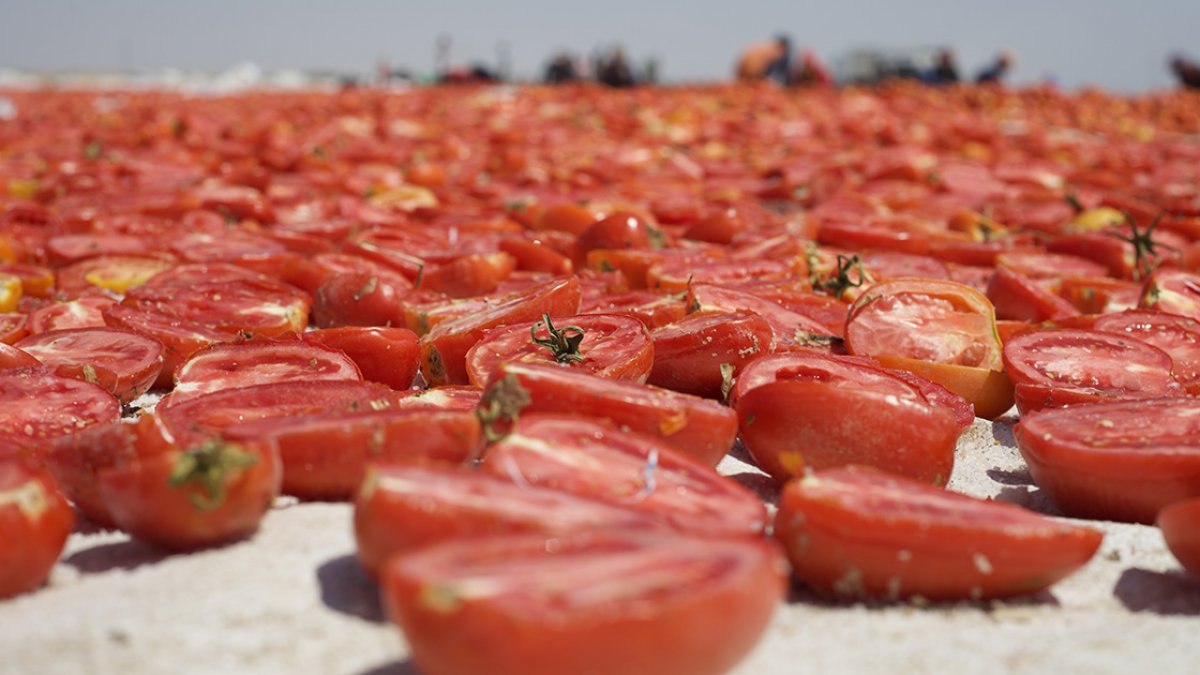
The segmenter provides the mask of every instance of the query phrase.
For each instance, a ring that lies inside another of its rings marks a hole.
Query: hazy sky
[[[0,0],[0,66],[28,69],[151,69],[167,67],[216,71],[249,60],[269,69],[298,67],[368,74],[380,59],[421,72],[432,71],[435,37],[443,32],[453,38],[452,60],[495,62],[498,42],[508,43],[517,75],[533,76],[556,47],[586,53],[597,46],[621,42],[636,61],[657,56],[665,80],[725,78],[740,47],[782,31],[828,60],[857,46],[896,48],[947,44],[956,50],[963,74],[971,74],[1001,48],[1013,49],[1019,59],[1010,81],[1025,84],[1051,77],[1064,87],[1097,84],[1124,92],[1173,85],[1165,61],[1175,49],[1200,57],[1200,0],[876,0],[872,2],[853,0],[695,0],[670,6],[627,0],[581,3],[548,1],[324,0],[57,0],[19,2]]]

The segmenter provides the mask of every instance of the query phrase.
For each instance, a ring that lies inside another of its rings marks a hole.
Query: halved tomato
[[[34,590],[45,582],[59,557],[74,526],[74,511],[57,489],[54,479],[44,471],[35,469],[22,460],[0,457],[0,599]]]
[[[341,351],[352,360],[366,380],[381,383],[401,391],[411,387],[419,367],[419,351],[417,335],[408,329],[400,327],[370,327],[346,326],[309,331],[302,335],[303,341]]]
[[[1155,521],[1161,531],[1169,549],[1176,558],[1193,577],[1200,578],[1200,497],[1179,502],[1166,507],[1160,511]]]
[[[1097,317],[1092,326],[1097,330],[1129,335],[1166,352],[1172,359],[1172,375],[1193,395],[1200,395],[1200,320],[1163,312],[1129,310]]]
[[[783,543],[798,579],[820,592],[854,598],[866,597],[893,600],[918,596],[930,600],[977,600],[1036,593],[1079,569],[1092,557],[1102,541],[1102,532],[1038,515],[1013,505],[968,497],[864,467],[847,467],[816,472],[786,485],[775,521],[775,536]]]
[[[382,571],[383,595],[388,615],[402,628],[416,666],[429,675],[463,675],[486,672],[496,675],[533,675],[592,672],[631,675],[715,675],[728,671],[755,645],[785,592],[778,548],[763,539],[714,539],[672,534],[598,532],[571,536],[517,535],[447,542],[394,558]]]
[[[175,373],[175,387],[169,395],[172,406],[208,393],[263,384],[287,382],[310,382],[322,380],[361,382],[362,378],[354,362],[343,353],[297,340],[284,341],[258,341],[247,343],[214,345],[194,353]]]
[[[112,395],[96,385],[80,380],[58,376],[42,368],[17,368],[10,370],[0,370],[0,436],[9,437],[29,447],[35,447],[59,437],[73,433],[93,424],[114,421],[120,416],[120,404]]]
[[[654,385],[681,392],[712,398],[720,398],[726,378],[734,376],[747,363],[757,357],[770,352],[774,344],[772,327],[763,317],[751,312],[740,311],[736,312],[703,312],[689,315],[685,318],[656,330],[651,334],[654,344],[654,364],[648,382]]]
[[[58,375],[80,379],[99,385],[123,403],[131,401],[147,391],[159,376],[163,363],[163,347],[161,343],[132,331],[103,327],[93,327],[48,331],[27,337],[15,345],[55,371]]]

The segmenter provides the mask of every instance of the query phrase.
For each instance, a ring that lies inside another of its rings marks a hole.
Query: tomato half
[[[242,387],[285,382],[344,381],[360,382],[362,378],[354,362],[340,352],[299,341],[259,341],[248,343],[214,345],[194,353],[175,373],[175,387],[169,395],[172,406],[208,393]]]
[[[853,598],[866,597],[893,600],[918,596],[930,600],[975,600],[1030,594],[1044,589],[1083,566],[1092,557],[1102,541],[1102,532],[1048,518],[1009,504],[968,497],[863,467],[848,467],[817,472],[786,485],[775,521],[775,536],[783,543],[798,579],[820,592]]]
[[[1176,558],[1193,577],[1200,578],[1200,497],[1179,502],[1166,507],[1160,511],[1155,521],[1161,531],[1169,549]]]
[[[159,376],[163,362],[163,347],[159,342],[131,331],[105,327],[82,328],[48,331],[27,337],[15,345],[64,377],[72,377],[97,384],[123,402],[131,401],[147,391]]]
[[[73,510],[58,490],[50,474],[33,468],[21,460],[0,457],[0,599],[34,590],[43,584],[60,555],[73,528],[75,519]]]
[[[61,436],[73,433],[92,424],[115,421],[120,413],[120,405],[112,395],[96,385],[83,381],[59,376],[41,369],[18,369],[0,371],[0,436],[7,436],[29,446],[36,446]]]
[[[1162,312],[1140,311],[1131,310],[1097,317],[1093,325],[1096,330],[1128,335],[1161,349],[1172,358],[1172,375],[1193,395],[1200,394],[1200,320]]]
[[[589,672],[634,675],[716,675],[732,668],[757,642],[785,591],[778,549],[766,541],[746,539],[704,539],[673,534],[600,533],[551,538],[541,535],[518,535],[448,542],[395,558],[383,570],[383,596],[389,617],[402,628],[416,666],[429,675],[581,673]]]
[[[1200,495],[1200,401],[1189,397],[1097,403],[1085,406],[1047,410],[1023,417],[1014,430],[1018,446],[1036,483],[1065,514],[1079,517],[1148,523],[1153,522],[1159,510],[1172,503]]]
[[[340,351],[350,358],[358,368],[365,380],[385,384],[397,390],[404,390],[411,387],[419,366],[418,336],[407,328],[367,327],[347,326],[309,331],[301,335],[304,341]]]
[[[685,318],[656,330],[651,334],[654,344],[654,365],[648,381],[654,385],[686,393],[712,398],[721,398],[723,386],[727,378],[736,374],[744,365],[760,355],[770,352],[774,343],[771,325],[759,315],[749,312],[705,312],[689,315]]]

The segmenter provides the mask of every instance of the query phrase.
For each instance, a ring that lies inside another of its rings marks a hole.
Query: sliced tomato
[[[0,274],[5,274],[15,276],[20,280],[21,284],[22,295],[35,298],[48,299],[54,295],[55,287],[55,273],[50,269],[41,265],[14,263],[0,263]]]
[[[486,672],[498,675],[599,672],[632,675],[716,675],[732,668],[757,642],[784,593],[779,553],[768,541],[744,539],[707,539],[678,535],[603,532],[551,538],[544,535],[520,535],[447,542],[395,558],[382,571],[383,595],[388,615],[403,631],[417,668],[432,675],[455,675]]]
[[[28,331],[28,315],[21,313],[0,313],[0,344],[11,345],[17,342],[27,335]]]
[[[1096,330],[1129,335],[1165,351],[1171,358],[1173,376],[1193,395],[1200,395],[1200,320],[1168,313],[1131,310],[1097,317],[1093,325]]]
[[[0,370],[5,370],[14,368],[35,367],[42,365],[38,359],[16,347],[0,342]]]
[[[480,403],[479,413],[494,431],[524,413],[550,413],[579,414],[608,420],[620,427],[659,438],[680,452],[710,466],[715,466],[733,445],[737,432],[736,414],[730,409],[711,400],[657,387],[613,380],[550,365],[514,362],[502,364],[496,368]]]
[[[968,497],[864,467],[848,467],[817,472],[786,485],[775,522],[775,536],[782,542],[799,580],[821,592],[851,598],[954,600],[998,598],[1038,593],[1086,564],[1101,544],[1103,533],[1032,513],[1014,505]]]
[[[1085,406],[1047,410],[1023,417],[1015,429],[1017,444],[1037,485],[1065,513],[1071,516],[1132,522],[1151,523],[1161,509],[1174,502],[1200,496],[1200,400],[1188,397],[1097,403]]]
[[[238,336],[214,329],[193,321],[173,317],[154,310],[130,307],[120,303],[101,309],[106,324],[118,328],[129,330],[159,342],[163,347],[163,364],[154,386],[165,388],[173,387],[173,378],[179,367],[195,352],[210,345],[239,340]]]
[[[139,540],[170,550],[189,550],[223,544],[247,537],[254,533],[279,492],[281,468],[277,454],[267,448],[252,444],[235,444],[212,439],[193,445],[179,445],[153,415],[146,415],[134,430],[138,451],[135,456],[100,470],[98,478],[101,498],[116,525]]]
[[[66,500],[59,492],[52,476],[44,471],[34,469],[22,460],[0,457],[0,561],[0,599],[35,590],[44,584],[59,557],[74,526],[74,512]]]
[[[163,363],[163,346],[157,341],[132,331],[103,327],[94,327],[48,331],[27,337],[15,345],[55,371],[58,375],[80,379],[97,384],[124,403],[131,401],[147,391],[159,376]]]
[[[395,404],[399,409],[433,409],[457,411],[474,411],[479,405],[483,391],[477,387],[466,385],[444,385],[421,390],[411,390],[401,393]]]
[[[346,326],[309,331],[302,335],[303,341],[341,351],[352,360],[366,380],[381,383],[401,391],[411,387],[419,367],[418,335],[405,328],[369,327]]]
[[[91,383],[56,375],[44,369],[20,368],[11,370],[0,370],[0,436],[7,436],[29,446],[37,446],[61,436],[76,432],[90,425],[117,420],[120,413],[120,404],[110,393]]]
[[[648,382],[654,385],[681,392],[712,398],[720,398],[725,380],[735,375],[744,365],[760,355],[771,352],[773,344],[772,327],[765,319],[755,313],[743,312],[703,312],[689,315],[681,320],[656,330],[651,334],[654,344],[654,364]]]
[[[287,382],[342,381],[361,382],[362,377],[353,361],[343,353],[296,340],[286,341],[258,341],[247,343],[214,345],[192,354],[175,374],[175,387],[169,395],[172,406],[208,393],[255,385]]]
[[[904,373],[933,383],[954,397],[951,401],[956,404],[957,400],[967,400],[973,416],[993,420],[1009,411],[1014,403],[1014,386],[1005,371],[999,371],[983,368],[933,362],[879,354],[873,359],[896,374]],[[928,392],[926,397],[933,403],[941,393],[934,391],[932,397]]]
[[[466,360],[467,353],[484,335],[490,329],[504,325],[533,322],[545,315],[553,317],[569,316],[577,313],[580,302],[580,287],[578,277],[571,276],[552,280],[513,295],[495,305],[476,313],[439,323],[421,338],[422,372],[427,382],[434,385],[449,384],[465,384],[469,382]]]
[[[354,524],[359,560],[371,576],[376,577],[385,563],[397,553],[408,552],[435,542],[503,534],[532,532],[548,535],[567,535],[578,532],[606,529],[635,530],[663,530],[659,521],[639,511],[588,499],[565,491],[520,484],[482,472],[446,467],[384,464],[369,468],[355,502]]]
[[[138,443],[134,425],[119,421],[113,421],[89,426],[73,434],[62,436],[55,440],[45,457],[47,466],[54,476],[63,492],[80,513],[99,526],[109,528],[117,528],[100,494],[99,471],[119,464],[134,461],[138,452]]]
[[[839,325],[833,326],[822,320],[828,315],[820,309],[814,313],[795,311],[770,298],[745,290],[727,288],[710,284],[694,284],[689,289],[686,299],[690,312],[721,312],[748,311],[759,315],[769,323],[774,334],[776,348],[810,347],[813,337],[841,336],[844,317],[837,321]]]
[[[533,414],[521,417],[510,434],[484,451],[484,470],[516,481],[560,489],[614,504],[643,510],[677,529],[701,533],[731,535],[760,534],[765,524],[765,506],[747,489],[652,437],[621,431],[597,420],[563,415]]]
[[[512,256],[502,251],[484,254],[471,254],[459,257],[443,264],[431,266],[423,271],[420,277],[420,288],[458,298],[474,297],[493,292],[516,268],[517,260]]]
[[[1161,531],[1169,549],[1176,558],[1193,577],[1200,578],[1200,497],[1179,502],[1166,507],[1160,511],[1155,521]]]
[[[28,328],[31,335],[53,330],[59,330],[77,328],[100,327],[105,326],[103,310],[117,303],[115,299],[106,296],[87,296],[73,300],[49,304],[35,310],[29,314]]]
[[[125,293],[144,284],[155,276],[171,268],[172,263],[169,258],[146,256],[129,256],[106,255],[87,259],[58,269],[56,273],[56,286],[59,294],[68,298],[78,298],[92,292],[103,291],[119,294]]]
[[[654,347],[649,333],[640,321],[627,316],[592,314],[552,318],[546,316],[536,322],[516,324],[490,330],[466,354],[466,366],[470,382],[477,386],[483,386],[499,364],[507,362],[554,363],[607,378],[645,382],[654,362]]]
[[[644,291],[631,291],[619,294],[605,294],[590,298],[584,298],[580,310],[580,314],[624,314],[632,316],[642,322],[650,331],[683,318],[688,310],[683,298],[674,295],[662,295],[656,292]]]
[[[994,304],[996,315],[999,319],[1035,322],[1058,320],[1078,315],[1079,310],[1054,292],[1051,288],[1044,286],[1035,280],[1007,267],[998,266],[990,279],[987,289],[987,297]]]
[[[1169,355],[1156,347],[1130,336],[1093,330],[1062,329],[1028,332],[1015,336],[1004,347],[1004,358],[1007,372],[1014,383],[1018,410],[1022,413],[1048,407],[1126,398],[1149,398],[1186,395],[1186,391],[1171,375],[1173,365]]]
[[[741,438],[760,468],[781,483],[802,474],[805,468],[819,469],[850,464],[865,464],[927,483],[946,485],[954,465],[954,452],[961,427],[950,411],[934,406],[917,396],[906,398],[865,385],[861,388],[812,380],[777,380],[748,390],[738,399],[737,408]]]
[[[381,410],[377,411],[339,411],[313,414],[300,417],[273,417],[225,428],[223,434],[226,438],[262,443],[277,450],[283,465],[282,492],[305,499],[348,500],[358,490],[369,462],[388,463],[423,463],[462,464],[477,457],[481,444],[479,419],[469,412],[405,410]]]
[[[1180,269],[1159,268],[1145,282],[1139,307],[1180,315],[1200,320],[1200,275]]]

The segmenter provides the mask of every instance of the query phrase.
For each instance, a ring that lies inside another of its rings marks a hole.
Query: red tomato
[[[314,322],[318,326],[325,328],[343,326],[401,326],[405,323],[403,302],[410,287],[407,281],[397,274],[384,274],[365,272],[347,272],[333,275],[321,285],[317,291],[312,309]]]
[[[22,295],[36,298],[47,299],[54,295],[55,287],[55,273],[50,269],[40,265],[8,263],[0,265],[0,274],[9,274],[17,277],[21,283]]]
[[[0,344],[11,345],[22,339],[27,334],[28,318],[26,314],[14,313],[0,313]]]
[[[347,326],[310,331],[303,334],[302,339],[307,342],[343,352],[352,360],[366,380],[381,383],[401,391],[411,387],[419,366],[418,335],[405,328],[365,327]]]
[[[435,292],[444,293],[450,297],[461,298],[478,296],[493,292],[501,282],[508,278],[516,267],[516,259],[504,251],[485,254],[473,254],[460,257],[444,264],[430,266],[424,270],[420,278],[420,288]]]
[[[1200,395],[1200,320],[1161,312],[1135,311],[1134,310],[1097,317],[1093,326],[1096,330],[1128,335],[1163,350],[1172,358],[1172,375],[1193,395]]]
[[[613,294],[598,295],[593,298],[584,298],[580,310],[580,314],[623,314],[631,316],[642,322],[650,331],[683,318],[687,312],[687,306],[683,299],[675,295],[665,295],[644,290]]]
[[[759,499],[743,487],[652,437],[617,430],[597,420],[561,415],[533,414],[521,417],[510,434],[485,450],[483,470],[516,481],[564,490],[617,505],[645,511],[676,529],[709,534],[738,535],[761,533],[765,523],[765,507]]]
[[[1200,274],[1193,273],[1178,269],[1163,268],[1156,271],[1146,280],[1139,307],[1180,315],[1200,320]]]
[[[94,384],[70,378],[60,377],[43,369],[19,369],[0,371],[0,436],[8,437],[28,446],[36,446],[61,436],[76,432],[92,424],[115,421],[120,413],[120,405],[112,395]]]
[[[582,206],[572,203],[560,203],[548,205],[540,210],[533,225],[535,230],[552,230],[578,234],[582,232],[597,221],[595,214]]]
[[[802,474],[805,467],[817,469],[854,464],[865,464],[927,483],[944,486],[953,470],[956,442],[961,427],[950,411],[930,404],[920,397],[902,398],[862,383],[862,388],[819,381],[780,380],[752,388],[739,398],[737,405],[741,438],[759,466],[779,482]]]
[[[1200,497],[1179,502],[1166,507],[1159,512],[1155,522],[1161,531],[1169,549],[1176,558],[1193,577],[1200,578]]]
[[[589,499],[565,491],[520,484],[485,473],[445,467],[380,465],[369,468],[355,503],[354,525],[359,560],[372,577],[377,577],[384,564],[397,553],[411,551],[434,542],[490,535],[530,532],[559,535],[604,529],[641,530],[662,530],[660,522],[642,512]]]
[[[32,367],[40,366],[41,362],[38,359],[16,347],[0,342],[0,370],[34,366]]]
[[[711,400],[656,387],[612,380],[555,366],[514,362],[502,364],[496,368],[480,403],[479,413],[495,434],[495,428],[523,413],[538,412],[570,414],[575,413],[608,420],[621,428],[657,437],[679,451],[709,466],[716,466],[733,445],[737,432],[736,414],[730,409]]]
[[[163,362],[163,347],[159,342],[131,331],[104,327],[48,331],[27,337],[15,345],[64,377],[72,377],[97,384],[124,403],[131,401],[147,391],[159,375]]]
[[[99,290],[122,294],[142,285],[158,274],[170,269],[172,262],[166,258],[146,256],[125,256],[107,255],[87,259],[58,269],[56,273],[56,287],[60,297],[77,298]]]
[[[987,297],[993,303],[997,317],[1006,320],[1018,320],[1032,322],[1059,320],[1079,315],[1079,310],[1067,301],[1033,279],[1004,266],[998,266],[990,279],[987,289]]]
[[[786,485],[775,521],[775,536],[783,543],[798,579],[820,592],[855,598],[866,597],[894,600],[918,596],[930,600],[975,600],[1030,594],[1043,590],[1083,566],[1094,555],[1103,538],[1099,531],[1063,523],[1002,502],[975,499],[863,467],[847,467],[817,472]]]
[[[79,512],[101,527],[116,529],[116,525],[100,494],[99,472],[120,463],[126,463],[135,460],[138,451],[134,425],[117,421],[92,425],[75,433],[58,438],[51,447],[46,456],[46,463],[64,493]],[[150,423],[148,418],[141,423]]]
[[[600,249],[643,249],[650,248],[656,243],[661,243],[662,233],[646,220],[636,214],[625,211],[615,211],[600,220],[595,222],[579,232],[575,245],[574,261],[577,267],[582,267],[589,251]]]
[[[683,238],[726,245],[730,244],[738,234],[748,229],[749,225],[744,217],[736,209],[730,208],[711,213],[688,227],[683,234]]]
[[[709,284],[693,284],[688,290],[686,301],[690,312],[723,312],[746,311],[757,314],[767,321],[773,331],[776,348],[812,347],[812,339],[832,336],[841,337],[844,314],[837,321],[836,327],[824,320],[830,317],[829,313],[822,308],[809,312],[795,311],[772,299],[747,290],[730,288]]]
[[[138,454],[100,470],[98,477],[101,497],[114,522],[135,538],[169,550],[188,550],[217,545],[244,538],[254,533],[279,492],[281,469],[277,454],[269,449],[251,444],[236,444],[214,439],[193,445],[180,446],[152,414],[134,428]]]
[[[28,328],[31,334],[37,334],[49,331],[77,328],[99,327],[106,326],[102,310],[115,304],[115,300],[106,296],[88,296],[74,300],[49,304],[35,310],[29,314]]]
[[[1098,403],[1086,406],[1046,410],[1024,417],[1015,428],[1016,441],[1036,483],[1066,515],[1130,522],[1152,523],[1161,508],[1178,501],[1200,496],[1200,401],[1191,397]]]
[[[1127,398],[1149,398],[1185,395],[1185,391],[1171,375],[1172,363],[1169,354],[1136,338],[1093,330],[1065,330],[1030,331],[1016,336],[1004,346],[1004,359],[1008,373],[1016,387],[1016,403],[1021,413],[1049,407]]]
[[[433,409],[465,412],[475,410],[479,404],[483,391],[477,387],[465,385],[448,385],[419,390],[411,390],[401,393],[395,404],[399,409]]]
[[[174,390],[168,395],[172,406],[208,393],[250,386],[285,382],[342,381],[362,382],[362,378],[354,362],[342,353],[303,342],[294,341],[259,341],[248,343],[215,345],[196,352],[176,372]]]
[[[654,362],[653,344],[649,333],[642,323],[627,316],[592,314],[561,317],[556,320],[546,316],[534,323],[509,325],[491,330],[466,353],[466,367],[471,384],[482,387],[500,363],[508,362],[553,363],[591,373],[605,378],[645,382]]]
[[[712,398],[722,398],[722,388],[727,378],[732,377],[747,363],[772,349],[773,335],[771,325],[759,315],[749,312],[718,313],[713,311],[690,315],[679,321],[654,331],[651,335],[654,343],[654,364],[648,382],[654,385],[681,392]]]
[[[238,337],[189,320],[176,318],[148,309],[129,307],[122,304],[117,304],[102,309],[102,315],[107,325],[132,331],[159,342],[163,347],[163,364],[154,386],[165,388],[173,387],[173,376],[190,355],[202,348],[218,343],[236,341]]]
[[[630,675],[716,675],[732,668],[757,642],[785,591],[778,550],[766,541],[746,539],[702,539],[678,534],[598,533],[552,538],[539,534],[450,541],[395,558],[382,570],[383,595],[388,615],[403,631],[416,666],[429,675],[462,675],[485,672],[500,675],[597,672]]]
[[[226,428],[223,435],[227,438],[261,443],[276,450],[283,464],[282,492],[306,499],[346,500],[358,490],[369,462],[462,464],[477,457],[481,443],[479,422],[473,413],[462,412],[406,410],[381,410],[377,411],[342,411],[312,414],[301,417],[273,417]]]
[[[544,315],[554,317],[569,316],[577,313],[580,301],[580,287],[578,277],[571,276],[557,279],[537,285],[526,291],[519,292],[479,312],[439,323],[420,339],[422,359],[421,371],[427,382],[434,385],[449,384],[465,384],[469,382],[466,360],[467,353],[492,327],[536,321]]]
[[[53,479],[49,474],[34,469],[21,460],[0,457],[0,599],[37,589],[44,583],[62,551],[74,525],[74,511],[58,491]]]

